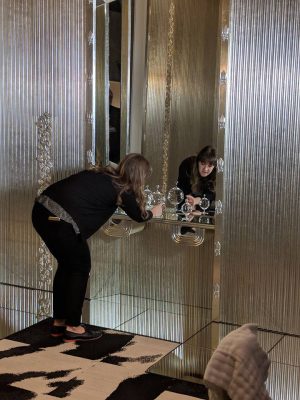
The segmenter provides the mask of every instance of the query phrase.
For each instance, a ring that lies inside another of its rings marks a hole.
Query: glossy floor
[[[130,333],[174,342],[175,348],[158,361],[151,367],[150,371],[160,374],[199,383],[203,374],[205,366],[211,355],[213,347],[212,341],[213,331],[217,331],[220,339],[237,327],[229,324],[216,324],[211,321],[211,310],[203,308],[165,302],[117,294],[101,298],[89,299],[85,304],[85,322]],[[258,337],[261,345],[272,361],[267,386],[273,400],[300,400],[300,337],[281,332],[260,331]],[[25,312],[26,306],[21,302],[14,304],[19,310],[12,310],[4,307],[0,309],[0,333],[2,337],[37,322],[36,313]],[[29,298],[22,292],[26,289],[18,289],[18,298]],[[33,307],[37,297],[36,293],[31,294]]]
[[[88,342],[66,343],[60,338],[52,338],[49,334],[52,319],[47,319],[38,323],[5,338],[0,341],[0,398],[7,400],[19,400],[67,398],[73,400],[87,399],[92,400],[180,400],[207,399],[205,386],[146,372],[150,366],[175,348],[177,343],[91,326],[103,334],[96,340]]]

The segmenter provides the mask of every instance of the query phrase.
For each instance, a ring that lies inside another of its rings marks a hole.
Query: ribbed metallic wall
[[[50,154],[53,165],[51,172],[53,181],[84,167],[86,151],[91,141],[86,132],[91,132],[91,106],[90,85],[92,78],[92,65],[88,64],[92,54],[90,50],[93,43],[91,9],[92,5],[87,1],[13,1],[1,2],[0,14],[2,47],[1,52],[1,169],[0,173],[1,191],[1,260],[1,282],[5,284],[1,293],[1,306],[7,322],[6,332],[19,329],[34,321],[34,315],[38,310],[38,292],[27,288],[38,289],[40,280],[39,261],[39,241],[31,226],[30,215],[34,198],[39,188],[38,137],[37,120],[46,111],[50,114],[52,125],[50,132],[51,149],[42,149]],[[172,243],[170,227],[153,224],[141,233],[124,240],[107,238],[100,232],[90,240],[93,262],[93,270],[90,282],[91,307],[85,309],[85,315],[96,324],[117,327],[144,309],[161,312],[160,320],[147,320],[137,327],[124,326],[124,330],[134,330],[169,339],[181,341],[188,337],[205,324],[209,318],[212,279],[213,233],[207,232],[204,246],[197,248],[185,248]],[[187,25],[188,11],[176,8],[177,17],[184,11]],[[189,151],[184,156],[194,151],[192,143],[189,143]],[[167,313],[173,319],[169,325],[166,319]],[[45,295],[47,301],[51,301],[51,293]],[[199,307],[203,312],[203,321],[199,315]],[[156,166],[158,158],[151,161]],[[14,312],[25,313],[21,317]],[[103,307],[102,299],[108,300]],[[177,169],[174,163],[174,174]]]
[[[300,254],[299,239],[300,181],[299,160],[300,143],[299,139],[300,117],[299,89],[300,85],[300,23],[300,3],[296,0],[231,0],[229,92],[225,143],[224,204],[224,233],[222,250],[221,283],[221,319],[228,322],[258,322],[262,327],[300,334],[300,296],[299,287],[300,275],[299,262]]]
[[[152,332],[156,332],[155,336],[177,341],[181,342],[195,333],[195,326],[202,327],[200,319],[204,309],[206,309],[209,321],[211,317],[212,279],[213,247],[213,231],[206,231],[204,244],[198,247],[181,246],[173,242],[171,238],[171,226],[158,224],[150,224],[144,231],[122,242],[121,265],[120,271],[121,281],[121,292],[139,298],[144,298],[149,309],[153,310],[153,318],[149,317],[141,321],[139,328],[150,336],[154,336]],[[173,315],[174,322],[168,321],[169,315]]]
[[[158,224],[151,224],[141,233],[122,241],[122,255],[121,262],[122,268],[121,275],[127,279],[122,279],[122,293],[126,293],[140,297],[151,298],[160,301],[170,302],[208,308],[211,308],[211,291],[206,289],[211,289],[212,279],[212,273],[211,266],[213,255],[212,247],[213,245],[213,232],[207,231],[205,238],[205,244],[198,247],[193,247],[181,246],[173,242],[171,238],[171,226]]]
[[[90,7],[88,0],[26,0],[2,0],[0,5],[0,171],[0,282],[12,285],[21,285],[19,289],[11,286],[1,290],[1,307],[16,309],[34,314],[37,308],[36,293],[22,288],[27,287],[37,288],[39,280],[38,251],[38,239],[31,226],[31,210],[34,198],[40,185],[38,181],[38,164],[36,159],[38,155],[37,140],[38,133],[36,123],[40,115],[46,112],[50,113],[52,121],[51,154],[53,164],[52,179],[55,180],[84,167],[87,143],[86,130],[86,75],[89,67],[87,63],[88,32],[91,28],[90,21],[87,17]]]
[[[91,244],[93,256],[93,266],[90,282],[90,311],[91,323],[141,334],[163,338],[180,342],[191,336],[211,319],[212,268],[213,258],[213,231],[206,231],[204,244],[198,247],[181,246],[172,241],[172,226],[158,223],[151,223],[141,232],[122,239],[107,237],[101,231],[95,235]]]

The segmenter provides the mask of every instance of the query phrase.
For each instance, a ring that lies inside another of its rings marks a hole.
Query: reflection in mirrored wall
[[[148,184],[153,192],[158,191],[164,195],[176,184],[179,165],[183,159],[195,154],[203,147],[209,144],[216,146],[218,125],[218,109],[217,105],[219,82],[219,0],[148,0],[144,20],[144,45],[139,48],[139,56],[145,60],[140,67],[145,69],[140,75],[139,85],[133,85],[134,89],[140,88],[139,96],[134,96],[132,103],[136,105],[137,98],[141,112],[138,118],[132,118],[131,125],[137,127],[137,121],[141,122],[140,137],[142,141],[141,150],[151,163],[154,171]],[[181,343],[187,340],[211,321],[212,309],[214,242],[214,229],[207,229],[203,246],[184,247],[170,240],[170,228],[168,224],[153,223],[141,232],[119,240],[105,238],[106,243],[95,238],[91,244],[95,262],[91,284],[91,299],[99,299],[99,305],[91,313],[94,323],[131,332],[174,341]],[[121,135],[120,152],[122,157],[123,124],[124,106],[123,100],[124,86],[123,67],[131,53],[121,51],[121,102],[120,107]],[[107,62],[107,93],[117,79],[110,76]],[[105,36],[104,46],[108,49],[109,37]],[[122,0],[121,12],[123,17],[125,4]],[[134,28],[139,19],[135,11]],[[135,106],[127,116],[134,115]],[[109,14],[109,6],[105,3],[106,10]],[[122,40],[124,28],[122,16]],[[132,80],[136,83],[136,72]],[[137,56],[134,49],[133,60]],[[108,286],[102,282],[112,282]],[[117,315],[119,320],[112,320]],[[133,44],[135,50],[136,40]]]
[[[204,146],[211,145],[222,152],[222,145],[219,118],[221,100],[226,93],[219,79],[221,66],[221,26],[224,3],[220,0],[189,0],[164,2],[157,0],[150,0],[148,15],[147,74],[146,113],[143,142],[143,152],[153,165],[153,174],[150,185],[154,186],[159,183],[162,191],[168,191],[170,187],[174,187],[178,176],[178,168],[183,160],[198,153]],[[192,340],[193,334],[177,349],[150,369],[151,372],[194,381],[200,381],[210,355],[212,343],[218,338],[218,333],[214,335],[210,332],[205,341],[201,339],[200,344]],[[203,291],[210,292],[212,315],[216,316],[215,312],[218,307],[218,302],[213,302],[212,282]],[[218,276],[213,267],[213,263],[207,262],[207,269],[212,272],[214,284],[216,284]],[[198,351],[201,345],[204,349],[203,354]],[[198,281],[198,291],[203,290]],[[227,65],[221,67],[226,69]]]
[[[179,174],[179,166],[183,160],[195,155],[206,145],[216,145],[217,112],[218,40],[217,34],[219,18],[219,1],[195,0],[173,1],[145,0],[133,4],[128,0],[114,0],[108,3],[98,2],[96,18],[97,34],[96,58],[97,62],[96,131],[96,161],[106,164],[110,161],[116,163],[129,151],[141,151],[149,160],[153,168],[153,173],[148,184],[152,191],[161,191],[167,200],[167,207],[173,207],[168,200],[168,191],[176,186]],[[210,211],[214,209],[214,194],[210,201]],[[137,135],[143,143],[137,147]],[[215,222],[212,217],[207,223]],[[206,196],[210,193],[200,193]],[[195,217],[199,219],[200,214]]]
[[[216,145],[217,119],[218,61],[219,38],[218,34],[219,14],[219,0],[175,0],[171,1],[149,0],[148,21],[146,115],[144,127],[143,146],[143,153],[150,161],[153,167],[153,173],[150,185],[160,184],[164,191],[175,185],[178,174],[178,168],[182,160],[197,153],[201,148],[207,145]]]
[[[95,158],[96,162],[105,165],[110,161],[116,163],[128,152],[129,140],[130,83],[131,43],[132,0],[116,0],[108,1],[96,0],[95,25],[96,25],[95,58],[96,73],[95,86],[96,87],[94,100],[95,106]]]

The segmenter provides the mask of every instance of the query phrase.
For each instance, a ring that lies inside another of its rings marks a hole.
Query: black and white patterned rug
[[[0,340],[0,400],[53,400],[57,398],[65,398],[72,400],[181,400],[207,399],[206,389],[201,385],[187,382],[146,372],[148,368],[176,347],[176,343],[102,328],[103,334],[98,340],[84,343],[65,343],[59,338],[53,338],[49,336],[49,331],[51,319],[47,319],[34,325]]]

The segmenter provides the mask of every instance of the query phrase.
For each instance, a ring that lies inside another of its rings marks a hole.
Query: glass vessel
[[[156,205],[160,204],[165,203],[165,197],[163,193],[161,192],[160,191],[160,186],[158,185],[156,186],[156,190],[157,191],[153,192],[153,200],[152,205]]]
[[[209,207],[210,205],[210,201],[206,198],[205,194],[204,194],[200,201],[199,205],[202,210],[204,211],[203,214],[203,215],[207,215],[206,211]]]
[[[186,199],[184,203],[181,208],[182,213],[185,215],[185,219],[182,220],[184,221],[189,221],[189,216],[193,210],[193,206],[189,203],[187,199]]]
[[[176,185],[169,190],[167,195],[167,199],[169,203],[173,206],[171,211],[175,213],[177,209],[177,205],[181,203],[184,199],[184,194],[182,190],[177,186],[177,182]]]
[[[148,210],[152,208],[153,200],[153,194],[151,190],[150,191],[148,184],[144,190],[145,199],[146,205],[146,210]]]

